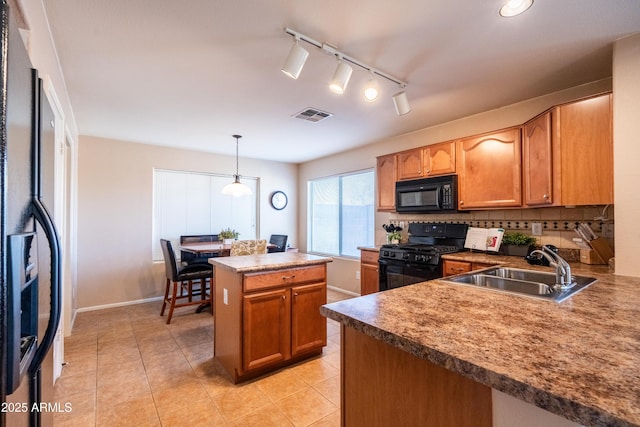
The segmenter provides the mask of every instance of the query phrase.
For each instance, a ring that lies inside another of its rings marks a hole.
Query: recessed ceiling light
[[[512,17],[520,14],[524,12],[530,8],[533,4],[533,0],[509,0],[499,11],[500,15],[504,17]]]

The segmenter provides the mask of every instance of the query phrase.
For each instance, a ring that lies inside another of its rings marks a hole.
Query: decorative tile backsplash
[[[577,224],[583,222],[588,224],[598,236],[604,237],[612,247],[614,247],[613,232],[613,220],[614,216],[613,205],[568,208],[562,207],[531,209],[476,211],[472,211],[468,213],[448,214],[443,215],[435,214],[389,214],[389,221],[395,225],[403,226],[403,233],[405,240],[408,222],[464,223],[472,227],[489,228],[503,228],[507,231],[519,231],[532,236],[532,223],[542,223],[542,236],[534,236],[537,240],[538,245],[551,244],[564,249],[581,249],[572,239],[578,237],[574,230]],[[376,243],[385,241],[384,230],[376,230]]]

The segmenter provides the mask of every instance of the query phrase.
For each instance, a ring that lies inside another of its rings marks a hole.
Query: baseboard
[[[357,297],[362,296],[358,293],[357,293],[343,289],[338,287],[327,285],[327,288],[334,291]]]
[[[131,301],[116,303],[87,307],[77,309],[77,312],[86,312],[105,309],[108,308],[112,308],[124,306],[134,305],[156,301],[161,300],[165,297],[160,296],[156,297]]]

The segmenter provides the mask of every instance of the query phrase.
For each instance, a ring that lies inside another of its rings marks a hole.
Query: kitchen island
[[[496,396],[504,394],[518,399],[577,423],[588,426],[640,426],[640,279],[613,275],[606,267],[571,264],[574,274],[596,277],[599,281],[560,304],[448,283],[439,279],[326,305],[321,308],[323,315],[342,323],[342,409],[343,425],[382,425],[381,420],[395,420],[402,425],[411,425],[419,417],[429,417],[430,408],[436,412],[452,399],[457,399],[453,409],[444,412],[476,412],[482,415],[469,425],[496,425]],[[549,271],[549,267],[530,266],[520,258],[460,253],[445,256],[450,259],[501,264],[513,267]],[[375,387],[381,386],[396,388],[387,392],[394,405],[377,404]],[[430,425],[462,425],[458,419],[437,419]],[[422,409],[413,419],[410,408]],[[452,389],[451,381],[457,381],[460,385]],[[383,414],[386,408],[395,414]],[[395,386],[407,382],[408,386]]]
[[[329,258],[294,252],[281,252],[258,255],[210,258],[209,262],[214,266],[213,282],[214,302],[214,358],[228,374],[231,380],[236,383],[261,375],[298,361],[321,354],[323,348],[326,344],[326,320],[319,312],[320,307],[326,303],[326,263],[333,261]]]

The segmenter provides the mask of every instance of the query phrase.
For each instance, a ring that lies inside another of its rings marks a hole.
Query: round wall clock
[[[286,195],[283,191],[276,191],[272,193],[271,197],[270,202],[273,208],[277,210],[281,210],[285,208],[288,202],[288,199]]]

